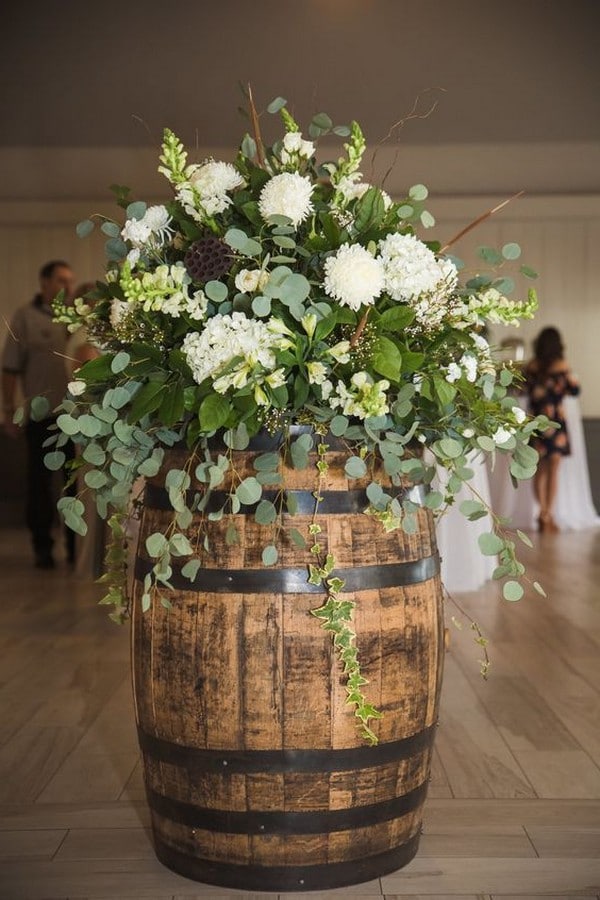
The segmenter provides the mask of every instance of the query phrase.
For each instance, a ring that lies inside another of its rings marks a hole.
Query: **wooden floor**
[[[468,624],[460,631],[450,622],[457,610],[449,602],[446,613],[452,639],[446,657],[445,682],[433,777],[426,807],[425,829],[418,858],[397,873],[348,889],[322,894],[443,900],[556,897],[600,898],[600,530],[534,537],[535,549],[527,554],[529,571],[547,587],[548,600],[533,593],[516,605],[500,600],[496,585],[456,598],[478,621],[490,643],[491,669],[487,683],[479,676],[479,651]],[[99,587],[76,580],[63,563],[52,573],[31,569],[26,533],[0,530],[0,560],[2,587],[0,646],[0,899],[5,900],[110,900],[230,897],[274,898],[274,894],[249,894],[197,884],[172,873],[155,860],[148,835],[148,818],[140,775],[130,692],[127,629],[112,625],[95,602]]]

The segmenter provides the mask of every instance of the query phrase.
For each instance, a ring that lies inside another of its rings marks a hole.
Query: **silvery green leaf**
[[[216,280],[209,280],[204,287],[204,292],[209,299],[216,303],[221,303],[227,299],[228,293],[227,287],[223,282]]]
[[[266,525],[271,524],[277,520],[277,510],[275,506],[271,501],[265,500],[261,500],[258,504],[254,517],[256,522],[261,525]]]
[[[155,532],[146,538],[145,545],[149,556],[153,558],[160,558],[168,548],[168,540],[161,532]]]
[[[139,220],[143,218],[147,210],[147,204],[143,201],[134,201],[128,205],[126,209],[127,218]]]
[[[505,599],[512,602],[520,600],[524,593],[523,587],[517,581],[507,581],[503,587],[503,595]]]
[[[516,243],[512,242],[505,244],[502,248],[502,256],[507,260],[515,260],[519,258],[521,254],[521,247]]]
[[[185,556],[193,554],[193,549],[187,537],[181,533],[174,533],[169,540],[169,549],[174,556]]]
[[[126,369],[130,362],[130,355],[125,351],[119,351],[113,358],[111,362],[111,369],[114,374],[118,374]]]
[[[46,454],[44,457],[44,463],[46,467],[52,471],[58,471],[64,466],[66,459],[65,454],[61,451],[54,451]]]
[[[333,435],[339,437],[343,435],[346,431],[348,427],[349,423],[348,418],[342,415],[335,415],[330,424],[330,430]]]
[[[275,452],[267,452],[259,455],[253,461],[254,468],[258,471],[275,471],[279,468],[280,458],[279,453]]]
[[[479,547],[483,555],[490,556],[496,555],[504,549],[505,543],[503,539],[493,532],[487,532],[482,534],[478,538]]]
[[[106,453],[99,444],[91,443],[84,448],[82,455],[83,459],[91,465],[98,466],[103,465],[106,459]]]
[[[427,188],[425,185],[418,183],[409,188],[408,195],[413,201],[421,202],[427,199],[429,193]]]
[[[198,572],[201,566],[201,562],[197,559],[192,559],[185,563],[185,564],[181,569],[181,574],[186,578],[192,581],[196,578]]]
[[[252,301],[252,309],[256,316],[260,318],[269,316],[271,312],[271,300],[269,297],[262,295],[255,296]]]
[[[82,414],[78,420],[79,430],[85,437],[95,437],[101,434],[102,430],[102,425],[103,423],[93,416],[88,414]]]
[[[278,553],[277,548],[273,545],[269,545],[264,548],[262,555],[262,559],[263,565],[267,566],[271,566],[277,563],[278,557]]]
[[[237,487],[235,491],[235,494],[243,505],[252,505],[260,500],[262,493],[262,487],[258,481],[253,477],[251,476],[244,479]]]
[[[40,421],[48,416],[50,409],[50,405],[47,397],[37,396],[32,399],[30,406],[30,414],[33,421]]]
[[[93,469],[86,472],[84,476],[84,481],[87,486],[95,490],[101,488],[107,483],[108,479],[105,473],[98,470]]]
[[[77,224],[76,229],[76,233],[79,238],[83,238],[88,236],[94,229],[94,222],[89,219],[85,219]]]
[[[191,510],[186,506],[185,508],[181,510],[176,512],[175,519],[177,526],[183,530],[184,530],[190,527],[193,521],[193,514]]]
[[[349,477],[354,478],[359,478],[364,476],[367,472],[367,466],[362,458],[355,456],[351,456],[346,462],[344,470]]]
[[[280,96],[278,96],[268,104],[267,108],[267,112],[274,114],[278,112],[287,105],[287,100]]]
[[[58,427],[66,434],[72,436],[80,432],[79,421],[75,417],[66,414],[58,415],[57,422]]]

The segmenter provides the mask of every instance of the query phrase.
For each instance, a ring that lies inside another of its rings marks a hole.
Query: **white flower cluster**
[[[344,415],[356,417],[363,420],[367,418],[385,415],[390,411],[385,391],[390,387],[390,382],[384,379],[375,382],[366,372],[362,371],[352,375],[349,389],[340,379],[335,389],[330,381],[324,381],[321,385],[322,395],[332,409],[340,409]]]
[[[240,293],[251,293],[257,291],[262,291],[269,279],[269,273],[262,269],[251,270],[245,269],[241,269],[235,278],[235,286]]]
[[[458,275],[455,265],[449,260],[438,260],[430,249],[413,235],[392,233],[380,242],[379,246],[385,274],[385,289],[392,299],[408,303],[415,312],[417,323],[430,330],[440,324],[447,311],[447,301],[458,282]]]
[[[358,244],[350,245],[346,242],[337,252],[326,259],[324,266],[325,275],[324,289],[327,294],[335,299],[342,305],[347,306],[356,312],[362,305],[372,305],[377,297],[382,293],[385,283],[384,270],[381,260],[377,259],[366,249]]]
[[[161,205],[154,205],[147,208],[143,216],[139,219],[133,218],[127,220],[121,231],[122,238],[130,243],[133,249],[129,251],[127,259],[131,265],[136,265],[144,248],[157,249],[169,239],[172,233],[171,218],[166,208]]]
[[[276,363],[274,349],[289,346],[291,341],[285,337],[277,320],[262,321],[247,318],[241,311],[225,315],[217,314],[208,321],[203,331],[188,333],[183,341],[182,350],[192,371],[194,379],[199,384],[208,378],[213,379],[214,390],[223,394],[230,388],[241,389],[252,379],[257,387],[265,381],[272,388],[282,385],[284,380],[282,370],[273,371]],[[264,405],[268,401],[264,392],[255,390],[255,397],[260,405]]]
[[[368,189],[372,186],[367,182],[362,181],[362,175],[359,171],[343,177],[342,177],[337,185],[337,189],[345,205],[353,200],[362,198]],[[381,189],[385,210],[389,209],[393,202],[389,194]]]
[[[264,220],[268,221],[271,216],[287,216],[296,228],[309,216],[313,209],[311,198],[313,187],[310,178],[303,176],[298,173],[286,173],[273,176],[263,187],[259,197],[259,211]]]
[[[282,142],[283,146],[280,155],[281,162],[285,165],[296,162],[299,159],[308,159],[314,155],[315,151],[315,147],[314,143],[303,139],[301,132],[286,132]]]
[[[467,381],[473,383],[476,381],[478,373],[478,364],[477,357],[470,353],[464,353],[458,363],[452,361],[446,368],[446,381],[452,383],[456,381],[464,374]]]
[[[111,323],[117,324],[124,313],[130,311],[136,304],[141,306],[144,311],[158,311],[177,319],[184,313],[194,320],[202,320],[205,315],[208,301],[206,296],[202,290],[197,290],[190,294],[191,280],[184,266],[179,263],[171,266],[161,264],[153,271],[144,272],[140,278],[132,278],[130,270],[124,268],[121,279],[121,285],[128,304],[124,305],[122,301],[113,302],[111,313]]]
[[[178,183],[176,187],[176,195],[187,213],[197,222],[202,223],[208,218],[223,212],[232,202],[229,193],[244,184],[244,179],[238,171],[232,164],[211,159],[201,164],[192,164],[186,168],[185,173],[187,180]]]

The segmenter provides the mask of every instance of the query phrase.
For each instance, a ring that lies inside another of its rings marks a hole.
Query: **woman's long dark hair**
[[[564,346],[559,331],[553,327],[545,327],[539,334],[534,342],[534,349],[535,359],[538,365],[538,370],[541,374],[545,374],[551,367],[555,361],[563,359],[564,351]]]

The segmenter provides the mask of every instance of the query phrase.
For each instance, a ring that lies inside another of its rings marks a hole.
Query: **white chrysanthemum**
[[[272,216],[279,215],[288,217],[296,227],[308,217],[312,211],[311,197],[313,188],[310,179],[297,173],[282,173],[276,175],[267,182],[260,193],[259,202],[259,209],[262,217],[266,222]]]
[[[125,223],[121,231],[121,235],[123,239],[128,241],[136,247],[142,246],[148,242],[152,232],[150,225],[146,223],[143,219],[128,219]]]
[[[244,387],[255,369],[268,373],[274,369],[276,360],[273,350],[281,345],[282,337],[270,330],[268,322],[247,318],[242,312],[234,312],[229,315],[217,315],[209,319],[204,330],[200,333],[196,332],[188,333],[184,339],[182,348],[197,384],[208,378],[214,379],[214,389],[221,394],[231,387]],[[224,368],[228,367],[234,358],[239,358],[238,363],[225,374],[220,375]]]
[[[165,206],[155,205],[146,209],[144,216],[139,219],[128,219],[120,233],[123,239],[129,241],[135,249],[139,249],[148,244],[161,244],[165,242],[173,231],[170,227],[171,218]],[[139,253],[132,263],[133,266],[139,257]],[[134,259],[135,253],[131,250],[130,255]]]
[[[343,306],[347,306],[356,311],[364,305],[373,305],[374,301],[383,291],[385,281],[383,265],[379,259],[373,257],[371,253],[360,245],[350,245],[345,242],[336,253],[326,259],[324,266],[325,275],[324,282],[324,289],[327,294],[335,299]]]
[[[409,302],[415,300],[424,295],[441,294],[446,296],[455,288],[458,277],[456,268],[450,260],[438,260],[430,249],[413,235],[392,233],[380,242],[380,251],[385,270],[386,290],[394,300]]]
[[[189,179],[191,184],[203,199],[211,197],[221,197],[244,183],[244,179],[232,164],[220,161],[210,160],[197,167],[189,167],[192,169]]]

